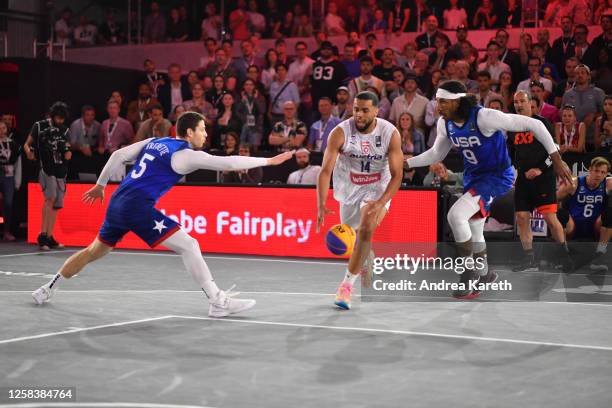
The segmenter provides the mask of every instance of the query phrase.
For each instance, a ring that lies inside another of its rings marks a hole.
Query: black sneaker
[[[479,296],[480,292],[472,290],[470,286],[470,282],[478,282],[480,277],[477,271],[471,270],[467,270],[460,275],[460,283],[462,283],[464,288],[453,291],[452,296],[458,299],[472,299]]]
[[[497,273],[491,270],[489,270],[486,275],[481,275],[479,279],[478,283],[481,284],[493,283],[497,281],[499,277]],[[480,294],[481,290],[477,288],[472,292]]]
[[[65,245],[61,244],[54,239],[53,236],[48,236],[47,238],[47,242],[50,248],[53,249],[61,249],[65,247],[63,246]]]
[[[534,272],[539,270],[539,263],[535,261],[535,257],[529,256],[525,256],[524,258],[519,264],[512,268],[513,273],[514,272]]]
[[[40,233],[37,239],[37,242],[39,246],[39,249],[42,250],[46,251],[50,250],[50,246],[48,240],[48,236],[47,238],[46,234]]]

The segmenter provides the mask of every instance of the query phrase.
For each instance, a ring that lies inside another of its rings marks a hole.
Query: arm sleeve
[[[432,148],[417,156],[409,159],[407,161],[410,168],[423,167],[443,160],[451,149],[452,145],[447,136],[444,119],[440,118],[437,124],[437,135]]]
[[[173,170],[180,174],[188,174],[199,169],[205,169],[217,171],[233,171],[249,169],[262,166],[266,166],[268,162],[267,158],[239,156],[214,156],[201,151],[195,151],[190,149],[186,149],[178,152],[172,156],[171,163]]]
[[[513,131],[517,132],[526,131],[532,131],[535,137],[544,147],[548,154],[552,154],[558,150],[551,135],[544,124],[540,121],[526,116],[513,114],[508,114],[491,109],[483,108],[478,112],[478,126],[481,132],[486,136],[490,136],[498,130]]]
[[[113,153],[104,167],[98,179],[96,184],[103,186],[107,184],[110,177],[121,166],[128,161],[135,160],[146,144],[154,138],[150,138],[145,140],[144,140],[125,147],[118,150]]]

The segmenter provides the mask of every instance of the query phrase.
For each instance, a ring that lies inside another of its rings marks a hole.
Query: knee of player
[[[451,226],[459,224],[464,222],[467,223],[467,218],[458,210],[454,207],[452,207],[449,211],[447,215],[447,220],[448,222]]]
[[[54,205],[56,201],[57,197],[56,196],[53,196],[45,198],[45,203],[49,205]]]
[[[516,215],[517,222],[524,223],[529,222],[530,218],[530,213],[526,212],[517,212]]]
[[[198,240],[190,236],[189,235],[188,244],[188,248],[191,252],[192,251],[200,253],[201,252]]]

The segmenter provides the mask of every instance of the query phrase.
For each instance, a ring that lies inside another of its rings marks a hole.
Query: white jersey
[[[357,204],[365,199],[375,200],[381,197],[391,179],[388,161],[388,152],[391,138],[396,129],[392,123],[380,118],[376,118],[376,126],[370,134],[363,134],[358,131],[352,117],[336,125],[344,131],[344,143],[338,156],[333,173],[333,186],[334,198],[338,201],[345,204]]]

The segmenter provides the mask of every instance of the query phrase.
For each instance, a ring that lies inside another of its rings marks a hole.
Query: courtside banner
[[[328,228],[339,222],[339,204],[330,197],[328,205],[335,213],[327,217],[325,225],[320,233],[315,233],[316,219],[316,189],[194,186],[176,186],[160,199],[156,208],[178,221],[189,234],[198,240],[203,252],[301,257],[336,257],[327,251],[324,240]],[[374,236],[376,242],[406,242],[435,243],[437,239],[438,221],[437,190],[400,190],[392,200],[390,211]],[[118,185],[107,185],[105,204],[84,205],[80,198],[93,184],[68,184],[64,209],[59,211],[53,237],[67,246],[86,246],[94,239],[103,221],[107,204]],[[28,242],[35,243],[40,230],[43,196],[39,185],[30,182],[28,206]],[[147,245],[130,232],[118,243],[117,248],[150,249]]]

